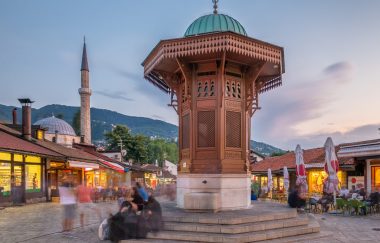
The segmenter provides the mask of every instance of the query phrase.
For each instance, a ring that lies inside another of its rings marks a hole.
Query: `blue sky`
[[[0,104],[18,105],[17,98],[27,96],[36,101],[34,108],[50,104],[79,105],[80,65],[83,35],[86,35],[90,70],[90,81],[93,92],[91,99],[92,106],[117,111],[124,114],[149,117],[177,124],[177,114],[166,105],[170,98],[143,79],[143,69],[140,64],[160,39],[181,37],[193,20],[202,15],[213,12],[211,0],[140,0],[100,1],[94,0],[34,1],[2,0],[0,7]],[[315,1],[293,0],[267,0],[263,1],[241,0],[219,0],[219,11],[235,18],[244,26],[249,36],[285,47],[286,72],[283,78],[283,86],[262,95],[260,101],[262,109],[255,114],[252,120],[252,138],[287,149],[294,149],[298,142],[305,148],[323,146],[326,136],[332,136],[336,143],[376,138],[380,136],[378,129],[380,125],[380,70],[379,66],[380,44],[380,1],[370,0],[323,0]]]

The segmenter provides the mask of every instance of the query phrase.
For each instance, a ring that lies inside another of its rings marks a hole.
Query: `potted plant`
[[[259,193],[259,183],[256,181],[255,181],[251,183],[251,200],[257,200]]]

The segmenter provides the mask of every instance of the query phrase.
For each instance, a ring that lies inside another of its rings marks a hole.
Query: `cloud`
[[[166,119],[162,116],[160,116],[155,114],[151,116],[153,117],[151,118],[155,118],[160,120],[164,120]]]
[[[126,92],[122,91],[113,91],[105,90],[103,91],[94,91],[94,93],[107,97],[113,99],[118,99],[128,101],[133,101],[135,100],[126,96]]]
[[[267,94],[260,95],[260,105],[264,108],[256,113],[253,118],[253,139],[266,141],[275,145],[289,145],[289,140],[300,137],[302,132],[296,127],[304,123],[321,117],[328,111],[329,105],[337,99],[335,91],[343,86],[343,83],[350,82],[353,68],[351,64],[347,62],[339,62],[328,66],[322,70],[321,74],[313,80],[300,82],[295,81],[287,83],[285,82],[284,86],[274,90]]]
[[[325,68],[323,72],[328,78],[341,83],[345,83],[349,81],[352,75],[353,69],[352,65],[348,62],[339,62],[328,66],[328,67]]]
[[[296,144],[301,144],[305,148],[322,147],[327,137],[332,137],[333,141],[336,145],[338,144],[366,140],[377,139],[380,137],[379,133],[380,124],[370,124],[356,127],[346,132],[317,133],[305,136],[295,137],[286,142],[287,147],[291,149],[295,148]]]
[[[127,70],[113,66],[109,68],[114,71],[117,74],[125,78],[129,81],[132,81],[136,90],[136,92],[146,94],[149,98],[153,98],[161,103],[170,102],[169,98],[171,98],[166,94],[164,93],[151,83],[144,79],[143,74],[139,74],[127,71]]]

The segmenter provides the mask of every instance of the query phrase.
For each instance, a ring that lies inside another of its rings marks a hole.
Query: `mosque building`
[[[45,139],[59,144],[68,147],[73,147],[73,144],[78,143],[91,144],[91,129],[90,106],[90,102],[91,90],[89,87],[89,68],[88,64],[86,47],[86,43],[84,42],[83,48],[81,68],[81,87],[78,91],[80,95],[81,106],[80,107],[80,134],[76,134],[75,131],[71,125],[62,119],[57,118],[53,115],[50,117],[39,120],[33,124],[38,125],[45,130]]]

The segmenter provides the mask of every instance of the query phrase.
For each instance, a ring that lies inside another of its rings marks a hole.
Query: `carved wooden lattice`
[[[215,96],[215,82],[212,80],[199,80],[201,81],[197,81],[197,97],[201,98],[204,97],[210,97]]]
[[[185,149],[190,147],[190,118],[189,114],[187,114],[183,116],[182,121],[182,148]]]
[[[240,112],[226,111],[226,147],[241,148],[241,114]]]
[[[283,52],[282,48],[247,37],[242,36],[232,33],[221,33],[219,34],[198,36],[179,39],[168,40],[160,42],[144,62],[145,76],[147,76],[156,65],[166,58],[171,58],[196,55],[203,53],[211,53],[220,52],[224,50],[230,52],[277,64],[282,64],[282,56]]]
[[[215,147],[215,111],[199,111],[198,114],[198,147]]]
[[[226,89],[225,96],[228,97],[238,99],[240,100],[242,96],[241,84],[239,81],[231,80],[227,80],[226,83]]]

